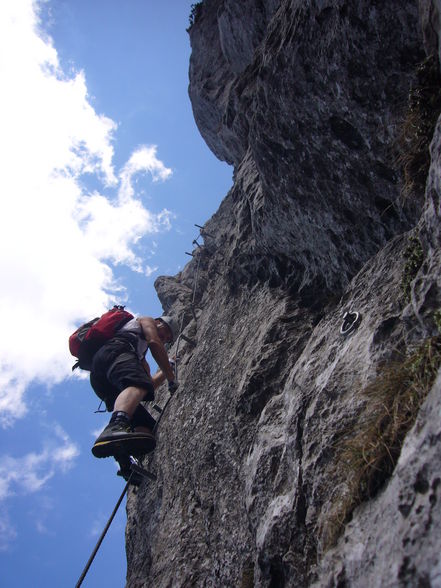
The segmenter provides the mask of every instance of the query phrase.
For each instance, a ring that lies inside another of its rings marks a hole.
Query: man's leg
[[[92,367],[100,374],[104,375],[109,385],[116,391],[120,390],[115,399],[112,416],[109,423],[97,439],[92,449],[94,457],[106,457],[120,453],[135,455],[145,454],[154,449],[156,443],[152,431],[133,431],[131,419],[142,399],[153,399],[154,392],[151,380],[139,361],[135,353],[126,351],[117,355],[105,357],[105,352],[101,351],[101,355],[96,358]],[[91,382],[94,387],[95,374],[91,373]]]
[[[114,407],[114,412],[120,411],[125,412],[131,419],[135,411],[139,404],[144,398],[147,390],[133,386],[130,386],[123,390],[118,396],[115,402]]]
[[[109,412],[114,412],[121,411],[126,413],[130,419],[133,430],[139,432],[145,432],[151,434],[155,427],[156,421],[141,403],[145,398],[145,390],[137,387],[131,387],[123,391],[116,399],[115,399],[110,402],[106,400],[106,406]],[[118,398],[120,402],[116,402]]]

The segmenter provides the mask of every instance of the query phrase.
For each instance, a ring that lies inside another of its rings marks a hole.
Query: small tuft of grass
[[[199,17],[201,13],[202,7],[202,0],[199,2],[193,3],[191,6],[191,11],[189,17],[189,25],[187,29],[186,29],[188,33],[190,30],[196,22]]]
[[[252,561],[248,560],[242,572],[242,576],[241,581],[240,588],[254,588],[254,565]]]
[[[430,164],[430,154],[429,147],[437,120],[441,110],[441,76],[437,56],[430,56],[419,64],[416,73],[417,80],[409,94],[407,110],[397,142],[398,152],[397,163],[403,172],[404,179],[402,191],[402,195],[405,199],[412,194],[422,198],[424,196],[425,186]]]
[[[364,391],[367,402],[367,414],[362,422],[358,423],[356,433],[340,442],[336,448],[337,456],[335,471],[346,483],[345,493],[337,498],[322,532],[322,543],[325,549],[332,547],[336,542],[357,506],[376,495],[392,474],[398,460],[405,437],[415,421],[420,408],[431,388],[441,364],[441,335],[426,340],[419,349],[404,359],[385,366],[379,375]]]
[[[404,253],[404,257],[406,258],[401,285],[402,290],[406,301],[410,301],[411,289],[411,283],[414,279],[424,260],[424,255],[421,243],[417,237],[414,236],[409,239],[409,243]]]
[[[434,321],[439,333],[441,334],[441,309],[438,309],[434,314]]]

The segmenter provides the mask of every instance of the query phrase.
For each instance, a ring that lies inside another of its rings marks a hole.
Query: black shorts
[[[154,399],[154,388],[151,378],[137,356],[135,348],[128,339],[116,338],[110,341],[97,352],[93,359],[90,377],[90,383],[97,396],[105,402],[108,410],[113,410],[114,403],[118,395],[126,388],[132,386],[147,390],[143,400],[149,401]]]

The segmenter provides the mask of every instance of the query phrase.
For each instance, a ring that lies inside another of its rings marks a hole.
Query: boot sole
[[[145,436],[137,438],[132,437],[124,439],[105,440],[95,443],[92,449],[92,453],[95,457],[100,458],[113,457],[119,454],[136,456],[146,454],[154,450],[156,443],[155,439],[146,438]]]

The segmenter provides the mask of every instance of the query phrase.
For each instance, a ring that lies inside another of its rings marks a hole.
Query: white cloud
[[[51,527],[50,520],[56,507],[55,504],[54,499],[44,494],[39,494],[33,501],[27,514],[29,519],[33,522],[38,533],[45,535],[50,535],[55,536],[55,532]]]
[[[46,483],[58,472],[65,472],[72,468],[75,460],[79,455],[79,449],[58,424],[51,428],[55,432],[55,436],[43,443],[43,447],[39,453],[31,452],[21,457],[14,457],[7,455],[0,455],[0,502],[17,494],[26,495],[33,494],[42,490]],[[17,536],[16,528],[11,524],[7,509],[2,505],[0,509],[0,551],[6,551]],[[48,532],[43,520],[51,506],[47,498],[39,501],[40,506],[34,514],[36,528],[41,533]]]
[[[3,83],[0,98],[0,158],[2,170],[0,177],[0,274],[2,278],[0,305],[2,309],[2,336],[0,340],[0,421],[7,425],[27,412],[23,393],[30,382],[56,383],[68,376],[72,363],[67,351],[67,338],[78,322],[105,310],[118,296],[124,297],[124,290],[115,282],[111,264],[125,264],[135,271],[150,275],[152,268],[144,265],[136,250],[143,236],[169,229],[172,215],[167,209],[156,215],[144,207],[134,186],[136,174],[149,174],[154,182],[166,180],[173,173],[158,159],[156,146],[142,146],[137,148],[119,174],[113,168],[113,143],[116,124],[106,116],[95,112],[89,101],[85,75],[81,71],[68,78],[60,68],[56,51],[50,39],[40,31],[37,12],[38,3],[27,0],[0,2],[0,75]],[[84,187],[84,174],[93,174],[113,196],[108,198],[96,190],[90,194]]]
[[[31,452],[21,457],[12,457],[8,455],[0,455],[0,501],[10,496],[18,493],[27,495],[39,491],[58,471],[65,472],[73,466],[75,460],[79,455],[79,450],[59,425],[54,427],[55,437],[45,442],[39,453]]]
[[[90,527],[89,532],[90,537],[98,537],[103,531],[108,519],[108,513],[99,512],[95,517],[92,522]],[[124,524],[121,519],[116,518],[112,523],[113,532],[117,533],[121,532],[124,533]]]
[[[158,160],[156,154],[157,146],[143,146],[132,154],[129,160],[124,167],[120,175],[121,183],[120,196],[124,199],[130,199],[134,194],[134,190],[132,184],[132,179],[135,174],[139,172],[150,172],[154,181],[164,181],[170,177],[172,173],[171,169],[166,168],[162,162]]]
[[[141,202],[133,197],[132,179],[134,174],[144,171],[152,171],[149,167],[151,162],[145,160],[143,168],[130,166],[121,173],[121,186],[116,204],[112,203],[102,195],[95,193],[79,200],[76,217],[79,224],[84,226],[84,239],[87,250],[93,254],[95,258],[109,260],[116,264],[124,263],[136,272],[143,272],[142,260],[135,254],[132,248],[140,239],[143,234],[148,233],[153,234],[163,230],[170,229],[171,212],[166,209],[157,215],[144,208]],[[152,154],[153,164],[160,163],[156,158],[156,147],[148,151]],[[138,151],[131,156],[136,156]]]
[[[97,537],[101,534],[103,529],[105,526],[106,522],[105,515],[101,514],[98,518],[95,518],[95,519],[92,523],[89,533],[91,537]]]
[[[13,543],[17,536],[17,532],[10,520],[10,517],[8,513],[5,509],[0,509],[0,551],[7,551],[11,543]]]
[[[158,266],[150,267],[152,266],[147,265],[145,268],[145,274],[148,278],[149,277],[158,270]]]
[[[105,425],[103,425],[103,426],[92,431],[91,432],[91,436],[95,439],[100,435],[103,430],[103,429]]]

